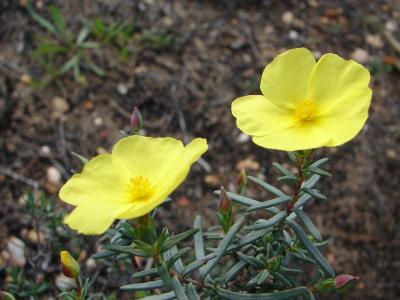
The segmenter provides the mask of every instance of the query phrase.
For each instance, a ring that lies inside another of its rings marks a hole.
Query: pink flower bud
[[[69,278],[76,279],[79,275],[80,271],[80,267],[77,261],[72,257],[68,251],[61,251],[60,253],[61,267],[62,272],[65,276]]]
[[[140,112],[138,108],[135,105],[133,112],[131,116],[130,123],[131,128],[134,133],[137,133],[143,126],[143,120]]]
[[[231,209],[231,201],[224,187],[222,186],[221,185],[220,192],[218,207],[218,211],[219,211],[222,213],[228,213]]]
[[[335,279],[335,288],[340,289],[350,287],[353,283],[354,285],[355,281],[359,280],[359,277],[345,274],[340,274],[342,275],[338,275]]]
[[[246,173],[244,169],[242,169],[239,174],[236,181],[237,181],[237,183],[238,189],[241,194],[244,193],[247,186],[247,177]]]

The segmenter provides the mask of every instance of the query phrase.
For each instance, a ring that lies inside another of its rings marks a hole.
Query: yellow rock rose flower
[[[181,141],[171,138],[154,138],[135,135],[121,139],[114,146],[111,154],[102,154],[95,157],[86,163],[81,173],[73,175],[60,190],[59,196],[61,200],[77,207],[64,220],[67,225],[83,234],[100,234],[106,231],[115,219],[129,219],[139,217],[148,213],[163,202],[171,192],[179,186],[187,175],[191,166],[208,148],[206,140],[197,138],[184,147]]]
[[[324,55],[316,62],[312,53],[304,47],[290,50],[279,55],[266,67],[262,75],[260,86],[263,95],[251,95],[238,98],[232,104],[232,113],[236,117],[237,125],[243,132],[251,136],[254,142],[262,147],[290,151],[311,149],[326,146],[331,147],[340,145],[354,138],[364,125],[368,115],[372,92],[368,86],[370,81],[370,75],[368,70],[353,60],[345,60],[337,55],[330,53]]]

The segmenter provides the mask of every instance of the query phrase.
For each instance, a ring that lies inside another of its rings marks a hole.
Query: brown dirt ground
[[[55,1],[73,30],[79,28],[83,18],[102,17],[107,20],[133,22],[139,30],[155,27],[168,29],[175,39],[175,46],[157,50],[145,49],[124,63],[112,49],[105,48],[95,54],[95,61],[108,72],[102,79],[87,71],[88,84],[80,87],[69,74],[41,89],[34,89],[20,80],[25,73],[37,79],[43,74],[30,54],[35,45],[35,37],[46,34],[16,1],[2,1],[0,23],[0,249],[5,249],[8,237],[15,236],[25,240],[32,256],[38,247],[24,238],[23,231],[31,228],[20,200],[32,188],[26,178],[35,181],[49,196],[56,195],[58,187],[47,180],[46,173],[50,166],[57,167],[65,182],[71,168],[77,168],[79,164],[69,153],[75,151],[89,157],[110,147],[119,137],[119,129],[127,128],[132,107],[138,105],[145,119],[146,134],[154,136],[172,136],[180,138],[206,137],[211,148],[204,158],[211,167],[211,172],[196,164],[187,180],[173,196],[174,201],[160,211],[161,222],[172,230],[190,226],[195,215],[201,213],[210,225],[215,222],[215,198],[211,192],[220,185],[231,186],[241,164],[250,168],[247,173],[264,176],[271,182],[278,176],[271,168],[271,161],[286,162],[285,153],[260,149],[249,141],[240,141],[240,134],[230,113],[230,102],[238,96],[259,92],[257,87],[262,69],[274,56],[286,49],[303,46],[320,53],[333,52],[352,58],[357,47],[368,52],[365,63],[373,69],[371,86],[374,91],[370,117],[367,124],[357,138],[341,147],[319,150],[315,157],[326,155],[331,159],[327,169],[335,175],[321,185],[321,189],[329,198],[329,202],[310,205],[308,210],[326,238],[330,239],[327,255],[337,272],[355,274],[361,277],[360,283],[345,295],[322,296],[326,299],[399,299],[400,259],[400,168],[399,83],[400,48],[384,32],[390,30],[394,38],[400,38],[400,7],[397,1],[320,1],[316,0],[302,1],[163,1],[148,0],[138,1]],[[53,259],[49,279],[54,280],[57,261]],[[107,281],[100,275],[103,290],[117,287],[104,285]],[[48,1],[43,1],[43,8],[38,12],[45,14]],[[121,93],[121,84],[127,88],[127,93]],[[62,97],[65,101],[59,104],[55,97]],[[187,130],[182,128],[182,114]],[[23,176],[22,180],[14,178],[16,174]]]

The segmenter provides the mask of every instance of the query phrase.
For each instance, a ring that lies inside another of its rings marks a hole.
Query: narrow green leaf
[[[256,210],[267,208],[283,204],[290,202],[292,199],[292,197],[285,195],[286,196],[282,196],[263,202],[262,202],[259,204],[250,206],[246,211],[249,212]]]
[[[92,49],[99,48],[99,44],[96,42],[86,41],[88,42],[84,42],[80,44],[80,48],[81,47],[89,49]]]
[[[110,246],[106,246],[105,249],[119,253],[124,253],[142,257],[151,257],[152,255],[152,254],[145,251],[144,250],[135,248],[131,246],[124,246],[108,245]]]
[[[63,64],[59,70],[59,74],[63,74],[67,72],[74,67],[74,65],[78,64],[79,62],[79,57],[80,56],[76,55],[72,57],[67,61]]]
[[[165,251],[171,248],[181,242],[191,237],[199,231],[199,229],[195,228],[193,228],[183,233],[170,237],[164,244],[162,248],[163,248],[163,251]]]
[[[266,269],[262,270],[258,273],[253,278],[248,281],[247,285],[248,287],[252,287],[257,285],[261,285],[267,278],[269,275],[269,273]]]
[[[184,288],[180,282],[176,274],[173,278],[172,276],[172,288],[175,293],[177,300],[189,300],[189,299],[185,292]]]
[[[120,287],[120,290],[127,291],[146,290],[150,290],[164,287],[164,282],[161,280],[155,280],[157,281],[153,281],[142,283],[131,284],[125,285]]]
[[[202,260],[197,260],[189,264],[182,270],[181,275],[184,277],[188,275],[192,272],[199,269],[204,266],[207,262],[209,260],[204,259]]]
[[[268,233],[272,231],[272,228],[267,228],[267,229],[255,231],[252,231],[244,236],[237,244],[232,245],[229,247],[228,247],[227,251],[233,251],[241,248],[249,244],[250,244],[259,239]]]
[[[106,73],[106,72],[91,61],[88,59],[85,60],[85,61],[87,65],[96,75],[100,76],[104,76]]]
[[[305,187],[304,186],[301,190],[310,195],[318,199],[323,200],[327,200],[327,197],[317,191],[317,190]]]
[[[310,188],[310,189],[314,187],[316,183],[320,180],[321,176],[317,174],[312,175],[303,185],[303,188]]]
[[[172,263],[174,265],[174,269],[179,273],[183,271],[184,267],[182,262],[180,258],[184,255],[191,251],[191,247],[187,247],[179,250],[178,251],[176,246],[174,246],[168,251],[164,253],[166,253],[170,252],[171,254],[171,256],[167,259],[166,260],[167,267],[171,267]]]
[[[310,195],[306,193],[303,193],[297,201],[295,205],[293,206],[296,208],[300,208],[306,204],[312,199],[314,198]]]
[[[318,168],[319,167],[325,163],[330,159],[326,158],[323,158],[321,159],[320,159],[317,161],[311,164],[309,167],[314,167]]]
[[[160,264],[156,265],[157,270],[159,275],[160,275],[161,279],[164,283],[164,284],[167,288],[172,289],[172,280],[170,276],[169,271],[165,263]]]
[[[276,279],[282,282],[285,286],[291,288],[289,287],[294,287],[294,285],[291,281],[291,280],[287,278],[287,277],[282,274],[278,272],[272,272],[272,276]]]
[[[100,252],[99,252],[91,256],[94,259],[101,259],[110,257],[115,255],[117,254],[113,251],[102,251]]]
[[[230,281],[244,268],[248,265],[246,261],[242,260],[240,260],[232,266],[225,274],[223,278],[225,284],[226,284]],[[253,253],[254,255],[254,252]]]
[[[150,268],[150,269],[137,272],[131,276],[133,277],[131,278],[139,278],[144,277],[157,275],[158,273],[157,269],[155,268]]]
[[[201,273],[201,278],[204,279],[207,274],[214,268],[218,261],[223,255],[225,250],[228,248],[236,234],[238,233],[242,226],[244,221],[244,217],[240,217],[229,230],[223,240],[219,244],[217,249],[214,254],[216,257],[207,262],[207,263]]]
[[[255,222],[254,224],[244,228],[246,229],[244,230],[260,230],[275,226],[277,224],[285,218],[287,214],[286,211],[282,211],[280,212],[269,219],[267,220],[262,219]]]
[[[287,268],[283,266],[281,266],[279,270],[281,272],[293,275],[298,275],[303,273],[303,271],[298,269],[293,269]]]
[[[241,260],[245,261],[248,264],[254,266],[254,267],[259,269],[264,267],[264,265],[260,260],[253,256],[249,256],[241,252],[237,252],[237,254]]]
[[[175,293],[173,291],[171,292],[165,293],[157,295],[145,296],[147,297],[140,298],[140,300],[169,300],[176,299]]]
[[[56,34],[56,30],[55,26],[45,19],[36,13],[30,4],[29,3],[26,7],[29,13],[33,19],[37,22],[43,27],[50,32],[54,34]]]
[[[307,292],[307,287],[302,286],[291,289],[269,293],[250,294],[235,292],[220,288],[215,289],[219,295],[226,299],[233,300],[277,300],[288,299],[293,298]]]
[[[85,40],[88,36],[90,32],[88,27],[84,26],[80,31],[78,35],[76,40],[76,44],[79,46],[81,46],[81,45]]]
[[[274,162],[272,164],[274,168],[278,170],[281,173],[287,177],[297,179],[297,177],[283,166],[281,164]]]
[[[202,220],[200,215],[197,215],[194,222],[193,228],[197,229],[198,230],[194,235],[194,244],[196,259],[198,260],[203,259],[205,255],[204,250],[204,244],[202,228]]]
[[[303,210],[296,208],[294,211],[298,217],[305,226],[307,229],[315,239],[321,242],[322,241],[322,237],[320,232],[318,229],[312,222],[306,213],[303,212]]]
[[[286,194],[277,188],[260,179],[251,176],[247,176],[248,178],[249,179],[259,185],[273,194],[279,197],[282,196],[286,196]]]
[[[313,167],[309,166],[306,170],[312,173],[327,177],[331,177],[332,175],[332,174],[322,169],[315,167]]]
[[[307,236],[302,229],[296,222],[288,220],[286,220],[286,223],[292,228],[296,235],[303,244],[312,258],[319,264],[324,271],[332,277],[336,277],[333,269],[330,265],[328,261],[326,259],[320,252],[309,240]]]
[[[201,300],[201,299],[195,287],[192,283],[188,283],[187,285],[186,283],[186,293],[189,299],[192,300]]]
[[[66,25],[64,19],[61,14],[59,10],[56,6],[52,5],[49,8],[49,10],[52,20],[56,27],[59,32],[59,33],[63,34],[65,33]]]

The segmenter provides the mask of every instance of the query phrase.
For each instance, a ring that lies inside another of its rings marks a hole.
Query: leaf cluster
[[[290,299],[295,298],[314,299],[314,293],[326,291],[321,283],[334,280],[335,274],[333,269],[321,252],[321,248],[326,244],[317,228],[303,208],[313,200],[325,200],[326,198],[315,186],[322,176],[328,177],[331,175],[320,167],[328,160],[322,159],[314,162],[309,160],[310,152],[290,153],[293,164],[297,167],[298,172],[294,174],[282,165],[274,163],[274,167],[283,175],[278,180],[287,182],[293,186],[293,194],[289,195],[278,188],[258,178],[247,176],[248,180],[266,190],[273,195],[272,199],[261,201],[239,194],[227,192],[231,200],[241,206],[233,224],[227,230],[221,226],[215,226],[205,231],[202,226],[201,216],[197,216],[192,229],[177,235],[171,234],[166,228],[158,235],[149,216],[135,224],[122,220],[115,229],[108,232],[111,243],[101,252],[94,255],[96,259],[111,257],[141,257],[153,259],[154,264],[143,271],[139,265],[132,277],[133,282],[120,287],[125,292],[154,291],[141,299],[151,300],[174,299],[182,300],[211,299]],[[192,239],[193,247],[181,247],[182,242]],[[270,217],[255,219],[255,215],[266,215]]]

